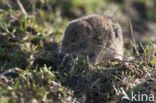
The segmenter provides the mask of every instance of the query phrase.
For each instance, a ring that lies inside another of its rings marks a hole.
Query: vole
[[[119,23],[116,21],[108,17],[102,16],[97,14],[94,14],[90,15],[71,21],[67,27],[64,33],[64,36],[62,42],[62,51],[66,53],[73,54],[73,55],[87,57],[87,56],[94,62],[100,61],[106,59],[118,59],[122,60],[123,56],[123,38],[122,29]]]

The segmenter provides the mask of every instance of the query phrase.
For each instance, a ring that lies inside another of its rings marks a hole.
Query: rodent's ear
[[[86,26],[86,31],[89,36],[91,33],[91,28],[87,27]]]
[[[114,25],[113,26],[113,30],[115,34],[115,37],[118,38],[119,36],[118,32],[118,28]]]

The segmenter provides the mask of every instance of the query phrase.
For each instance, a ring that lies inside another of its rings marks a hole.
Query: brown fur
[[[113,59],[117,58],[122,59],[123,51],[123,41],[122,30],[120,26],[117,22],[110,18],[94,14],[95,15],[91,15],[74,20],[69,24],[65,31],[65,34],[62,43],[62,51],[79,56],[88,56],[94,61],[100,60],[107,59]]]

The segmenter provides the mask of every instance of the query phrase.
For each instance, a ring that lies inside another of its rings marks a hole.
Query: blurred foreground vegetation
[[[154,31],[150,32],[152,29],[148,26],[150,22],[155,26],[156,18],[156,1],[154,0],[101,0],[21,0],[20,4],[24,6],[22,8],[18,3],[19,0],[0,0],[0,103],[53,103],[73,103],[77,102],[84,103],[103,103],[116,102],[121,103],[121,99],[123,95],[122,87],[128,94],[132,91],[142,93],[153,94],[156,98],[156,43],[155,39],[150,40],[148,33],[155,37]],[[60,54],[61,40],[66,27],[70,21],[79,17],[94,13],[98,13],[102,15],[110,16],[116,19],[119,19],[123,28],[125,40],[125,57],[133,56],[134,60],[130,61],[105,61],[97,65],[94,65],[87,60],[83,58],[72,59],[72,56],[64,54]],[[129,19],[132,21],[136,43],[133,42],[129,37],[131,33],[129,29]],[[137,39],[137,35],[139,38],[143,37],[143,39]],[[122,103],[129,103],[123,100]]]

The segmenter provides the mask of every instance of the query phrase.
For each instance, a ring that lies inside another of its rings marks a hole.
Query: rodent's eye
[[[75,40],[71,40],[72,43],[75,43]]]
[[[114,25],[113,24],[113,29],[115,33],[115,37],[118,38],[119,37],[118,32],[118,28]]]

